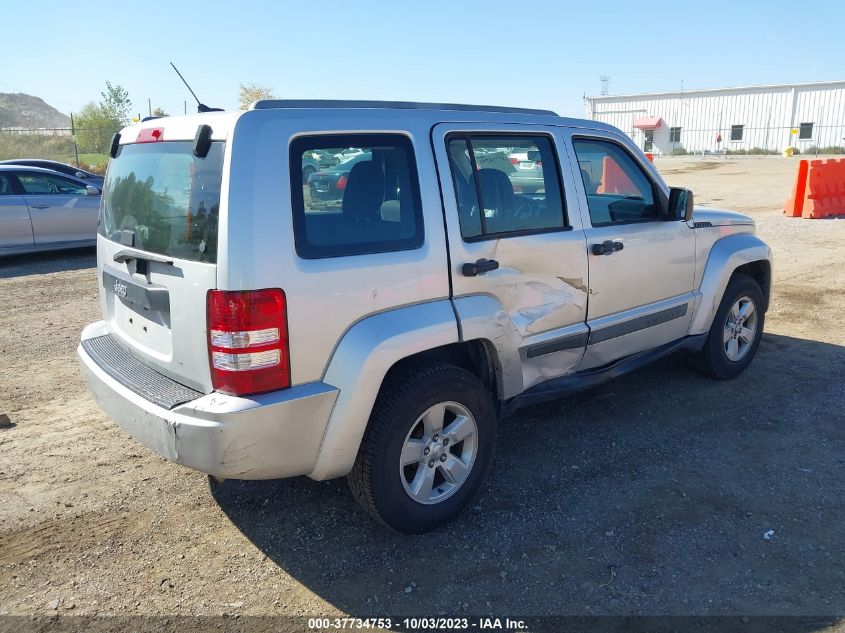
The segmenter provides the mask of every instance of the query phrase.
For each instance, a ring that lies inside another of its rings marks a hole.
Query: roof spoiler
[[[198,126],[193,143],[193,147],[192,151],[193,155],[199,158],[204,158],[206,157],[211,146],[212,128],[208,125],[202,124]]]
[[[109,155],[111,158],[115,158],[117,154],[119,147],[121,135],[118,131],[112,137],[110,145]]]

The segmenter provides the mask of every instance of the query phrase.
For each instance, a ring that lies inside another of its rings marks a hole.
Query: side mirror
[[[534,150],[527,152],[527,156],[528,160],[535,162],[540,161],[541,159],[541,155],[540,151]]]
[[[86,189],[86,195],[92,196],[101,194],[101,191],[97,188],[93,186],[87,184]]]
[[[668,206],[667,220],[678,220],[691,221],[693,216],[694,200],[693,192],[685,188],[673,187],[670,190]]]

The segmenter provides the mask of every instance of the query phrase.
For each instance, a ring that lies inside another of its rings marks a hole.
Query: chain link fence
[[[100,174],[104,173],[108,162],[108,154],[111,138],[118,128],[81,129],[77,128],[43,128],[37,129],[15,128],[0,129],[0,160],[17,159],[48,159],[70,164]]]
[[[622,128],[643,151],[664,158],[691,156],[705,157],[791,155],[820,156],[845,154],[845,123],[838,125],[803,124],[799,127],[730,125],[721,127],[695,129],[664,124],[654,129],[638,129],[629,124]],[[597,112],[594,118],[619,127],[621,122]]]

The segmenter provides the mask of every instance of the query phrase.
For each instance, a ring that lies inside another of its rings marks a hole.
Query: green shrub
[[[827,155],[832,154],[845,154],[845,149],[841,146],[829,146],[823,147],[809,146],[803,150],[804,154],[810,155],[811,154]]]
[[[726,152],[727,155],[778,155],[781,153],[779,151],[758,147],[754,147],[747,149],[727,149]]]

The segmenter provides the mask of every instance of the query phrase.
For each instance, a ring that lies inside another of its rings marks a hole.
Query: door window
[[[479,135],[450,136],[447,143],[462,236],[469,241],[490,237],[560,230],[566,227],[562,191],[558,175],[557,162],[551,142],[547,136]]]
[[[615,223],[660,220],[660,204],[651,181],[642,171],[631,156],[620,146],[612,142],[593,139],[574,139],[573,143],[584,185],[592,226]]]
[[[56,194],[73,195],[86,195],[86,185],[55,175],[30,172],[20,172],[16,174],[25,195],[52,195]]]

